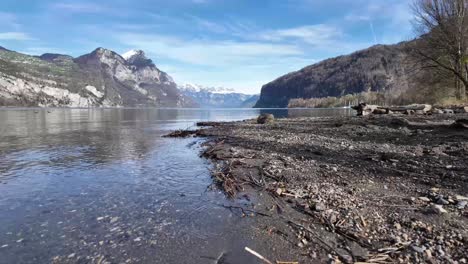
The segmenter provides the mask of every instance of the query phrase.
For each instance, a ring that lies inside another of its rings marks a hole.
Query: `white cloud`
[[[32,38],[27,34],[23,32],[2,32],[4,33],[0,33],[0,40],[13,40],[20,41],[31,40]]]
[[[72,3],[72,2],[68,3],[62,2],[64,3],[57,3],[52,6],[52,7],[56,9],[65,10],[70,12],[83,13],[97,13],[105,11],[107,8],[103,6],[97,4],[91,3],[75,3],[77,2]]]
[[[323,45],[330,42],[334,41],[338,38],[342,36],[341,30],[333,26],[324,24],[319,24],[315,25],[308,25],[297,27],[264,32],[257,35],[261,39],[271,41],[282,41],[290,39],[300,40],[306,43],[314,45]]]
[[[299,48],[293,45],[258,42],[244,42],[229,40],[184,39],[171,36],[152,34],[139,34],[127,33],[125,34],[119,34],[115,36],[121,43],[130,47],[142,49],[159,57],[196,65],[218,66],[221,65],[238,65],[266,58],[303,55],[303,51]]]

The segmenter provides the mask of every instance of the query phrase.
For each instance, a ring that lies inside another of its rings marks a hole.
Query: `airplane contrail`
[[[373,23],[370,19],[369,21],[370,27],[374,40],[375,43],[373,44],[377,44],[377,39],[374,28]]]

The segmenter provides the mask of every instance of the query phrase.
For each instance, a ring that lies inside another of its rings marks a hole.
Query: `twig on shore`
[[[345,263],[349,263],[349,258],[348,258],[340,253],[332,246],[321,238],[318,234],[309,228],[302,225],[291,220],[287,220],[287,223],[302,229],[306,231],[316,239],[320,242],[325,249],[336,254],[340,259],[342,261]]]
[[[258,253],[251,249],[247,247],[245,247],[245,250],[258,258],[264,262],[268,264],[273,264],[273,263]]]

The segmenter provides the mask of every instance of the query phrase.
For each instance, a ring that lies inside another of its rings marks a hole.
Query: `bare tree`
[[[444,72],[453,77],[457,88],[457,98],[461,100],[465,100],[468,86],[468,6],[468,0],[415,0],[413,7],[413,12],[415,16],[415,21],[414,26],[420,37],[413,51],[425,68],[432,69],[439,73]]]

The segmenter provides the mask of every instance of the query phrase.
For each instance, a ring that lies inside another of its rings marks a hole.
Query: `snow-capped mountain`
[[[141,50],[131,50],[127,52],[122,54],[122,56],[125,60],[129,61],[128,60],[131,58],[135,56],[145,56],[143,51]]]
[[[203,108],[248,108],[252,107],[258,99],[258,95],[249,95],[235,92],[235,90],[233,89],[221,87],[209,87],[195,84],[185,83],[187,84],[178,85],[178,89],[185,95],[193,98],[195,102]]]
[[[206,92],[224,94],[231,93],[235,93],[235,90],[231,88],[219,87],[209,87],[196,84],[186,83],[185,84],[179,85],[178,86],[179,89],[184,91],[193,92]]]

